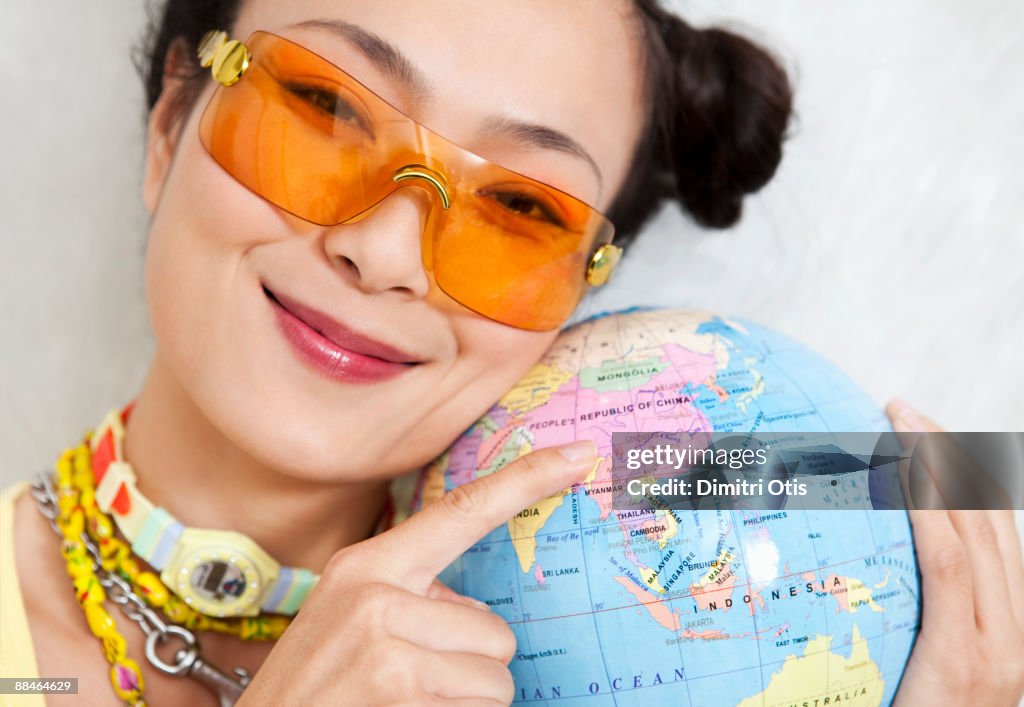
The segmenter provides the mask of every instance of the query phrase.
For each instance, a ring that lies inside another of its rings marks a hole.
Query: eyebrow
[[[430,84],[425,75],[406,57],[395,47],[379,36],[358,26],[339,20],[320,19],[306,21],[293,26],[325,30],[348,39],[368,59],[385,75],[399,82],[407,90],[419,99],[428,97],[431,92]]]
[[[356,25],[338,19],[318,19],[301,22],[293,26],[324,30],[346,38],[385,75],[398,82],[418,100],[427,99],[431,94],[431,87],[428,79],[399,49],[378,35]],[[551,127],[516,120],[506,116],[490,116],[484,122],[483,133],[491,135],[506,135],[522,145],[557,151],[580,158],[587,163],[597,178],[599,188],[602,184],[602,174],[595,160],[578,142],[568,135]]]

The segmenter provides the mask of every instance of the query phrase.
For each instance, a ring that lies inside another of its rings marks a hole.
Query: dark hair
[[[662,7],[657,0],[634,0],[643,44],[643,66],[648,117],[627,176],[608,213],[616,228],[616,244],[630,243],[644,223],[666,199],[676,199],[699,224],[713,228],[729,228],[741,218],[743,197],[761,188],[772,178],[781,160],[783,143],[792,110],[792,92],[786,72],[767,50],[740,35],[717,28],[697,29]],[[152,109],[161,93],[167,59],[176,42],[182,49],[179,59],[190,63],[182,69],[185,80],[172,112],[189,110],[202,88],[206,74],[199,70],[192,50],[209,28],[231,28],[242,0],[168,0],[157,17],[151,22],[138,64],[144,79],[148,107]]]

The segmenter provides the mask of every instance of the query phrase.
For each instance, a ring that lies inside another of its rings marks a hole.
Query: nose
[[[340,273],[367,294],[378,294],[393,291],[411,299],[422,299],[429,293],[430,282],[422,263],[421,246],[436,197],[424,188],[400,188],[405,185],[423,187],[426,183],[419,179],[410,179],[359,219],[329,228],[324,241],[324,249]]]

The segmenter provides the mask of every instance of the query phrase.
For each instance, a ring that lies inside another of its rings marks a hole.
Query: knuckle
[[[515,463],[517,467],[521,469],[520,473],[534,475],[543,470],[544,465],[541,456],[541,452],[546,450],[538,450],[517,459]]]
[[[978,511],[973,513],[970,521],[975,527],[978,537],[979,542],[984,545],[992,547],[998,547],[998,533],[994,525],[986,512]]]
[[[350,597],[350,604],[354,612],[363,624],[375,626],[387,625],[391,618],[394,604],[392,588],[387,585],[376,583],[367,583],[361,585],[353,591]]]
[[[486,509],[488,505],[487,501],[489,484],[478,482],[464,486],[455,487],[442,497],[444,507],[448,514],[458,520],[464,520],[478,515]]]
[[[393,678],[402,695],[414,696],[424,693],[423,687],[426,682],[426,663],[423,652],[418,650],[411,644],[402,642],[393,661],[395,678]]]
[[[942,548],[932,553],[927,562],[938,582],[962,585],[969,581],[971,572],[968,555],[963,547],[958,545],[951,545]]]
[[[326,564],[322,573],[322,579],[326,579],[329,583],[334,584],[342,583],[352,577],[355,573],[357,569],[357,561],[356,554],[351,549],[347,548],[334,553],[330,558]]]
[[[391,701],[400,702],[415,699],[420,693],[419,665],[421,661],[409,645],[401,641],[391,641],[381,650],[370,678],[371,685],[376,694],[388,696]]]

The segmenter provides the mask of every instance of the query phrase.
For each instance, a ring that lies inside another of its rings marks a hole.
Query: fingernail
[[[597,455],[596,445],[590,440],[579,440],[568,445],[563,446],[559,448],[560,454],[567,460],[571,462],[580,462],[584,460],[593,460]]]
[[[893,404],[897,409],[897,413],[893,423],[894,428],[898,431],[923,432],[925,429],[922,420],[914,409],[907,403],[900,399],[893,399]]]

